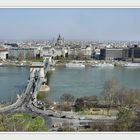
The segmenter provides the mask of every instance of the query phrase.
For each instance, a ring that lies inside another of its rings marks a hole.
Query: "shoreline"
[[[89,66],[93,67],[91,66],[98,64],[109,63],[113,65],[115,66],[113,67],[135,67],[135,66],[124,66],[130,62],[123,61],[111,60],[55,60],[55,65],[53,65],[54,67],[57,66],[65,66],[66,63],[79,63],[84,64],[84,65],[89,67]],[[13,62],[15,61],[11,62],[1,62],[0,68],[1,67],[32,67],[32,64],[31,63],[35,61],[28,61],[25,63],[24,63],[20,61]],[[140,67],[140,66],[136,66],[137,67]],[[134,64],[136,63],[131,63]]]

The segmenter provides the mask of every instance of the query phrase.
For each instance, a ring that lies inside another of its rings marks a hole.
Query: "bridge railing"
[[[40,77],[38,77],[35,88],[34,93],[33,92],[34,97],[36,97],[38,93],[38,91],[41,85],[41,81]]]

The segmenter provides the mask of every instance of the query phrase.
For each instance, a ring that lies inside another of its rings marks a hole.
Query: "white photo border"
[[[140,8],[140,1],[138,0],[0,0],[0,8]],[[84,132],[46,132],[48,133],[41,132],[37,132],[33,133],[29,132],[1,132],[0,135],[1,140],[27,140],[36,140],[40,139],[41,140],[45,140],[49,139],[50,140],[57,139],[64,140],[68,139],[72,139],[87,140],[85,139],[91,140],[96,139],[100,140],[106,139],[111,140],[109,139],[118,140],[122,139],[125,140],[134,139],[138,139],[140,135],[140,132]]]
[[[140,1],[138,0],[0,0],[0,7],[140,7]]]

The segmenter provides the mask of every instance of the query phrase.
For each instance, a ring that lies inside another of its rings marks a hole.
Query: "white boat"
[[[50,71],[54,71],[56,69],[54,67],[50,67],[49,70]]]
[[[22,63],[19,64],[17,64],[17,67],[24,67],[26,65]]]
[[[126,63],[125,65],[124,63],[124,67],[140,67],[140,63]]]
[[[110,63],[97,63],[92,65],[94,67],[114,67],[114,64]]]
[[[67,63],[65,66],[69,68],[85,68],[85,65],[80,63]]]

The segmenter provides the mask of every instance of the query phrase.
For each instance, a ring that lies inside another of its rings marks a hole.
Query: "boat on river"
[[[91,66],[93,67],[112,67],[113,69],[114,65],[115,64],[109,63],[96,63]]]
[[[26,65],[24,63],[20,63],[20,64],[15,65],[18,67],[24,67]]]
[[[68,68],[85,68],[85,65],[80,63],[68,63],[64,65]]]
[[[124,67],[140,67],[140,63],[126,63],[125,62]]]
[[[0,66],[3,66],[3,63],[0,63]]]

